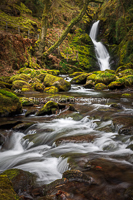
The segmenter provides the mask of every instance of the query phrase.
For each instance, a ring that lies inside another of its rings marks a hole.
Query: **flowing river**
[[[87,155],[87,162],[100,158],[104,158],[108,162],[119,164],[124,167],[124,171],[130,170],[131,176],[133,175],[132,165],[133,163],[133,151],[128,146],[133,144],[133,140],[129,134],[119,134],[118,132],[123,125],[117,119],[133,119],[133,110],[132,99],[121,98],[121,94],[112,93],[108,91],[100,92],[94,90],[86,89],[81,86],[76,85],[72,85],[72,89],[66,94],[75,98],[73,104],[78,112],[73,112],[66,109],[56,115],[38,117],[33,114],[27,118],[24,117],[24,113],[18,116],[15,116],[13,120],[25,120],[36,122],[31,127],[24,131],[2,130],[9,133],[5,143],[1,148],[0,157],[0,171],[1,173],[7,169],[16,168],[31,172],[32,173],[37,175],[37,180],[40,185],[51,183],[53,181],[62,177],[63,172],[64,172],[72,167],[68,160],[72,157],[75,158],[79,155],[80,159]],[[27,94],[27,96],[43,97],[43,94],[37,93],[35,94]],[[121,104],[121,107],[115,108],[111,107],[112,103]],[[124,176],[123,172],[119,172],[120,176]],[[114,168],[114,172],[114,176],[116,172]],[[131,181],[127,179],[127,183]],[[8,119],[2,119],[3,121]]]

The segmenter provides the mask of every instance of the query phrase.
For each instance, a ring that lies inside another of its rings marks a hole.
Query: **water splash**
[[[95,47],[96,56],[100,67],[100,70],[103,71],[107,69],[110,69],[110,65],[109,63],[110,57],[108,52],[106,48],[101,42],[97,42],[96,40],[98,29],[99,20],[93,24],[90,32],[90,36]]]

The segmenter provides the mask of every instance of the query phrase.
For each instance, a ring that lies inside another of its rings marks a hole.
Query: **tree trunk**
[[[81,11],[78,16],[71,20],[71,22],[70,22],[61,36],[58,41],[45,52],[44,51],[44,55],[43,53],[44,57],[49,54],[53,52],[59,45],[60,47],[60,45],[66,37],[67,35],[70,31],[73,26],[81,20],[86,11],[88,4],[90,1],[88,0],[84,0],[84,5]]]
[[[41,57],[44,51],[45,51],[46,41],[47,30],[48,22],[48,15],[50,7],[50,0],[45,0],[45,6],[43,12],[41,26],[41,34],[39,48],[39,54]]]

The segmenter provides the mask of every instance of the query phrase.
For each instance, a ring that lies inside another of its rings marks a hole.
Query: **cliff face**
[[[101,33],[100,37],[103,38],[106,44],[109,44],[109,49],[113,56],[117,57],[115,64],[115,68],[121,65],[125,65],[128,63],[133,63],[133,4],[132,0],[108,0],[110,1],[105,1],[100,10],[98,14],[98,19],[102,20],[101,21]]]

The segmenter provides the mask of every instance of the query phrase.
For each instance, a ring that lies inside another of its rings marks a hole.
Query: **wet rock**
[[[5,121],[7,122],[0,123],[0,129],[10,129],[15,126],[22,123],[22,121]]]
[[[59,92],[58,88],[54,86],[50,86],[52,87],[46,87],[44,90],[45,93],[49,93],[54,94]]]
[[[122,105],[119,103],[112,103],[110,106],[110,107],[119,109],[123,109]]]
[[[71,81],[71,83],[76,84],[85,84],[86,83],[86,79],[88,75],[88,73],[82,73],[81,75],[74,77]]]
[[[95,89],[98,90],[102,90],[107,89],[107,86],[106,85],[102,83],[99,83],[95,85]]]
[[[13,127],[13,130],[17,131],[20,130],[18,131],[23,131],[30,127],[32,125],[36,123],[34,122],[24,122],[22,123],[17,125]]]
[[[10,180],[9,180],[7,175],[0,175],[0,199],[3,200],[12,200],[10,199],[14,200],[18,200],[20,199],[19,197],[14,190],[12,186],[12,184]]]
[[[70,90],[71,86],[71,84],[62,78],[60,77],[54,76],[50,74],[47,74],[44,79],[44,85],[47,87],[54,86],[58,88],[60,92],[61,91],[66,91]]]
[[[2,175],[7,176],[8,176],[9,179],[12,183],[13,188],[15,192],[21,196],[21,195],[24,196],[30,196],[31,198],[31,194],[32,188],[35,188],[36,186],[36,176],[28,172],[18,169],[9,169],[2,173]]]
[[[87,88],[93,88],[95,86],[95,82],[92,80],[88,80],[87,82],[86,80],[86,84],[82,87]]]
[[[3,89],[0,89],[0,103],[1,101],[0,106],[0,117],[13,115],[14,114],[18,114],[22,113],[22,105],[19,99],[16,95],[11,92],[9,92]]]
[[[118,133],[121,135],[121,134],[126,135],[133,135],[133,126],[131,127],[123,127],[119,129]]]
[[[27,117],[36,113],[37,110],[30,110],[25,113],[25,117]]]
[[[0,145],[3,145],[4,141],[5,143],[6,137],[5,139],[4,135],[0,134]]]
[[[36,116],[47,115],[55,114],[57,109],[59,108],[57,103],[53,101],[48,101],[36,114]]]
[[[125,148],[130,149],[133,151],[133,144],[131,144]]]
[[[73,105],[71,104],[69,104],[69,106],[68,110],[72,111],[76,111],[77,113],[77,111]]]

